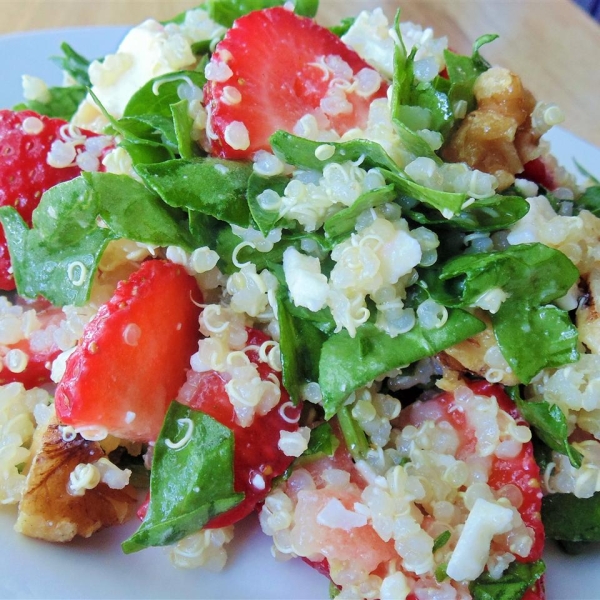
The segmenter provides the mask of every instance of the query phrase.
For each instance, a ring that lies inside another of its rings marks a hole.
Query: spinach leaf
[[[240,17],[250,12],[285,4],[285,0],[207,0],[205,5],[211,18],[216,22],[221,25],[228,28],[232,26],[234,21]],[[294,11],[298,14],[303,16],[312,17],[316,15],[318,7],[318,0],[296,0],[294,3]]]
[[[391,106],[391,116],[403,146],[410,152],[416,156],[423,156],[433,159],[438,165],[442,162],[429,145],[413,128],[414,126],[409,125],[412,112],[406,105],[410,105],[411,88],[414,81],[414,60],[416,48],[408,56],[402,38],[400,27],[400,10],[396,14],[394,28],[400,43],[395,45],[394,56],[394,67]],[[428,124],[423,124],[423,127],[418,126],[419,129],[426,129]]]
[[[336,436],[330,423],[325,422],[311,430],[310,437],[307,449],[299,459],[300,463],[325,456],[333,456],[339,446],[339,440]]]
[[[188,213],[190,232],[194,240],[194,247],[198,248],[206,246],[212,248],[216,247],[218,236],[224,228],[231,230],[224,222],[218,220],[213,217],[197,211],[190,210]]]
[[[16,111],[31,110],[42,115],[55,118],[59,118],[67,121],[71,119],[78,107],[85,97],[87,92],[85,87],[71,86],[69,87],[53,87],[49,88],[50,100],[45,103],[35,100],[28,100],[18,104],[12,109]]]
[[[150,485],[150,501],[145,519],[136,533],[122,544],[123,551],[128,554],[152,546],[170,545],[199,530],[213,518],[237,506],[244,499],[244,494],[236,493],[233,486],[233,465],[234,439],[232,431],[207,415],[173,401],[167,413],[161,432],[155,446]],[[180,447],[176,447],[181,440],[188,440]]]
[[[478,200],[461,210],[451,218],[447,219],[437,210],[424,206],[417,209],[409,205],[404,211],[407,216],[423,225],[438,225],[445,228],[454,228],[459,230],[476,232],[487,231],[491,232],[506,229],[526,215],[529,210],[529,205],[525,199],[517,196],[506,196],[496,195],[489,198]],[[401,199],[400,204],[404,204]]]
[[[554,306],[543,306],[564,295],[579,278],[579,271],[563,253],[538,243],[513,246],[503,251],[459,256],[451,260],[438,272],[432,269],[422,275],[433,297],[446,305],[464,307],[473,306],[486,291],[498,288],[509,295],[496,314],[491,316],[495,335],[503,355],[521,382],[528,383],[542,368],[557,366],[577,360],[577,331],[570,321],[568,314]]]
[[[280,345],[283,379],[284,386],[294,403],[298,403],[301,399],[301,393],[304,385],[318,380],[318,367],[321,348],[327,336],[314,326],[310,321],[295,317],[290,310],[292,304],[289,300],[286,286],[280,286],[277,295],[278,316],[280,332]]]
[[[198,154],[198,147],[192,138],[191,134],[193,121],[188,114],[188,101],[184,99],[179,102],[175,103],[170,106],[173,120],[173,125],[177,143],[177,149],[181,158],[191,160]]]
[[[354,23],[357,17],[346,17],[341,20],[339,24],[331,27],[328,29],[337,36],[341,37],[347,33]]]
[[[371,190],[360,195],[351,206],[343,209],[337,213],[325,220],[323,227],[328,238],[336,243],[344,239],[354,231],[356,220],[365,210],[376,207],[394,200],[396,196],[393,184],[388,186]]]
[[[574,467],[579,468],[583,457],[568,441],[569,431],[566,417],[562,410],[557,405],[542,401],[533,400],[527,401],[521,397],[518,387],[506,387],[507,393],[515,403],[521,415],[535,431],[538,437],[550,448],[567,456]]]
[[[497,579],[493,578],[487,571],[482,574],[474,581],[469,584],[469,588],[474,600],[521,600],[528,589],[534,585],[541,577],[545,571],[545,564],[540,560],[528,563],[516,562],[512,562],[501,577]]]
[[[364,459],[369,449],[369,444],[366,435],[352,414],[350,406],[342,406],[336,414],[344,439],[346,445],[354,460],[359,460]]]
[[[600,185],[600,179],[593,174],[576,160],[574,158],[574,162],[578,170],[582,175],[588,179],[595,185]]]
[[[138,165],[137,171],[148,187],[156,192],[168,206],[185,208],[207,214],[225,222],[247,228],[250,223],[250,213],[246,199],[246,194],[249,178],[252,172],[252,166],[248,163],[207,157],[190,160],[180,159],[149,165]]]
[[[171,118],[171,105],[177,103],[182,99],[178,93],[180,86],[190,86],[190,82],[201,90],[206,83],[206,79],[203,72],[184,70],[156,77],[148,82],[137,91],[128,102],[123,114],[124,117],[133,117],[145,115],[160,115],[167,118]]]
[[[130,140],[143,144],[148,143],[159,148],[164,148],[167,152],[164,156],[173,157],[178,150],[178,142],[172,117],[167,117],[157,114],[148,114],[131,117],[124,117],[118,120],[119,131],[126,133],[128,142]]]
[[[45,245],[45,240],[36,229],[30,229],[13,207],[1,207],[0,212],[0,221],[4,227],[13,266],[15,279],[19,295],[32,299],[42,296],[57,306],[62,306],[67,304],[82,305],[89,300],[93,278],[102,254],[109,241],[115,237],[109,229],[101,229],[88,223],[73,225],[79,229],[68,246],[49,248]]]
[[[252,172],[248,181],[247,195],[248,205],[253,219],[261,232],[266,236],[275,226],[280,219],[278,210],[268,210],[260,206],[258,196],[267,190],[274,190],[279,196],[283,196],[286,187],[290,180],[287,176],[264,177]]]
[[[79,54],[67,43],[63,42],[60,46],[63,56],[50,56],[50,60],[56,64],[59,68],[69,74],[81,87],[86,88],[91,87],[88,71],[91,61]]]
[[[351,392],[366,385],[380,375],[401,365],[406,365],[439,352],[482,331],[486,327],[482,321],[461,310],[450,310],[447,322],[440,328],[426,331],[418,324],[410,331],[393,338],[370,323],[365,323],[357,329],[356,336],[352,339],[346,330],[333,335],[323,344],[319,366],[319,382],[323,396],[326,418],[333,416]]]
[[[577,542],[600,542],[600,491],[588,498],[579,498],[571,494],[550,494],[545,496],[542,501],[542,520],[544,524],[547,538],[553,539]]]
[[[600,185],[593,185],[595,186],[588,187],[580,197],[576,201],[576,207],[580,210],[584,209],[590,211],[596,216],[600,216]]]

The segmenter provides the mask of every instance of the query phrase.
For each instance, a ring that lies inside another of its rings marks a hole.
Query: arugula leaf
[[[339,24],[330,27],[329,30],[337,36],[341,37],[347,33],[352,26],[356,20],[356,17],[346,17],[341,20]]]
[[[343,406],[337,411],[336,415],[347,447],[354,460],[359,460],[364,459],[369,449],[369,444],[366,435],[352,414],[350,406]]]
[[[279,196],[283,196],[286,187],[290,180],[289,177],[284,176],[264,177],[252,172],[248,181],[247,196],[248,205],[253,219],[261,232],[266,236],[275,226],[279,220],[279,211],[275,210],[268,210],[261,207],[258,200],[258,196],[267,190],[274,190]]]
[[[180,86],[189,86],[189,82],[201,90],[207,81],[203,72],[183,70],[156,77],[148,82],[133,94],[126,106],[123,115],[125,117],[132,117],[146,115],[160,115],[171,119],[171,105],[177,103],[182,99],[178,92]]]
[[[333,416],[351,392],[366,385],[380,375],[393,369],[433,355],[482,331],[486,327],[482,321],[461,310],[449,310],[448,320],[442,327],[432,330],[425,330],[417,324],[412,330],[393,338],[370,323],[365,323],[357,329],[356,336],[352,339],[346,330],[333,335],[323,344],[319,365],[319,382],[323,396],[323,403],[327,418]]]
[[[59,46],[64,56],[53,56],[49,59],[56,64],[59,68],[69,74],[81,87],[86,88],[91,87],[88,71],[91,61],[75,51],[68,43],[64,42]]]
[[[354,231],[356,220],[365,210],[376,207],[394,200],[396,196],[393,184],[388,186],[371,190],[360,195],[351,206],[343,209],[327,219],[325,221],[323,226],[327,237],[335,243],[341,241]]]
[[[448,50],[444,50],[444,55],[448,77],[450,84],[448,95],[451,105],[454,106],[458,100],[463,100],[467,102],[467,112],[471,111],[475,108],[476,104],[473,92],[473,87],[475,82],[479,75],[489,69],[489,64],[481,55],[479,51],[482,46],[495,40],[498,36],[494,34],[489,34],[479,37],[475,42],[473,48],[473,52],[470,57],[456,54]]]
[[[71,305],[82,305],[89,300],[93,278],[102,254],[107,244],[115,236],[108,230],[83,226],[86,234],[68,246],[51,250],[45,247],[44,240],[35,229],[30,229],[13,207],[1,207],[0,212],[0,221],[4,228],[12,261],[15,279],[19,295],[32,299],[42,296],[57,306]]]
[[[576,205],[577,209],[581,210],[585,209],[591,212],[596,216],[600,216],[600,185],[593,185],[595,186],[588,187],[580,197],[576,201]]]
[[[579,498],[571,494],[564,494],[560,493],[546,495],[542,501],[542,520],[544,524],[547,537],[551,539],[579,542],[600,542],[600,491],[588,498]]]
[[[315,327],[310,321],[295,317],[290,310],[292,304],[289,300],[286,286],[280,286],[277,295],[278,316],[280,332],[280,345],[283,379],[284,386],[294,403],[300,403],[302,388],[306,383],[318,381],[318,369],[320,350],[326,338],[325,334]]]
[[[521,415],[535,431],[537,435],[547,446],[556,451],[567,456],[574,467],[579,469],[583,457],[568,441],[569,432],[567,418],[559,406],[543,401],[532,400],[526,401],[520,395],[518,387],[506,387],[507,394],[515,403]]]
[[[122,544],[123,551],[127,554],[152,546],[170,545],[199,530],[213,518],[237,506],[244,499],[244,494],[234,492],[233,458],[234,440],[233,431],[207,415],[176,402],[172,402],[167,413],[163,427],[155,445],[150,485],[150,501],[145,519],[136,533]],[[170,448],[167,442],[178,442],[188,435],[190,439],[180,448]]]
[[[410,104],[411,88],[414,81],[414,59],[416,52],[415,47],[408,56],[402,38],[400,27],[400,11],[397,11],[395,19],[394,28],[400,42],[395,46],[393,63],[394,67],[391,104],[391,112],[392,120],[403,145],[406,149],[417,157],[422,156],[430,158],[438,164],[442,162],[424,139],[408,125],[409,121],[406,117],[411,114],[410,108],[407,112],[405,107]],[[424,125],[421,129],[428,128]]]
[[[325,422],[310,431],[310,437],[307,449],[300,457],[300,462],[303,462],[307,459],[313,459],[325,456],[333,456],[339,446],[340,441],[336,436],[330,423]]]
[[[191,133],[193,122],[188,113],[189,102],[185,99],[173,104],[170,107],[173,119],[174,130],[177,142],[177,146],[178,152],[181,158],[191,160],[198,154],[197,149],[198,147],[192,138]]]
[[[579,278],[579,271],[563,253],[538,243],[513,246],[503,251],[459,256],[447,262],[440,272],[432,268],[422,275],[433,297],[447,306],[470,307],[486,292],[498,288],[509,295],[497,313],[491,316],[495,334],[502,353],[521,382],[528,383],[542,368],[559,366],[577,360],[577,330],[571,322],[567,313],[554,306],[543,306],[564,295]]]
[[[210,17],[219,24],[225,27],[230,28],[235,20],[244,15],[253,11],[285,4],[285,0],[207,0],[205,5]],[[318,7],[318,0],[295,0],[294,5],[294,12],[302,16],[313,17],[316,15]]]
[[[443,227],[475,232],[487,231],[491,232],[506,229],[526,215],[529,210],[529,205],[525,199],[517,196],[508,196],[496,195],[489,198],[478,200],[461,210],[450,219],[446,219],[439,211],[423,206],[417,210],[410,205],[404,209],[405,214],[419,223],[425,225],[438,225]],[[400,199],[400,205],[404,204]]]
[[[469,584],[469,589],[474,600],[521,600],[528,589],[534,585],[542,576],[545,571],[545,564],[540,560],[532,562],[512,562],[500,578],[496,579],[491,576],[487,571],[483,573],[474,581]]]
[[[85,97],[87,92],[85,87],[71,86],[69,87],[53,87],[49,88],[50,100],[45,103],[35,100],[28,100],[14,106],[13,110],[17,111],[28,110],[32,110],[39,114],[54,118],[59,118],[67,121],[71,119],[78,107]]]
[[[451,537],[451,532],[448,530],[442,533],[435,538],[432,550],[432,554],[433,553],[440,549],[447,544]]]
[[[156,192],[168,206],[184,208],[204,213],[220,220],[246,228],[250,225],[250,213],[246,199],[246,193],[252,169],[251,164],[238,161],[232,161],[210,157],[189,160],[179,159],[148,165],[138,165],[137,171],[148,187]]]

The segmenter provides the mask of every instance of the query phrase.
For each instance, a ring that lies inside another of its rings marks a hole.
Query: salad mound
[[[600,184],[590,176],[587,188],[558,165],[542,135],[563,119],[558,106],[536,100],[516,73],[488,63],[481,53],[497,36],[480,36],[469,56],[455,53],[430,30],[373,9],[326,29],[314,19],[318,2],[209,1],[162,24],[151,19],[130,30],[115,53],[91,62],[64,43],[58,63],[65,73],[65,86],[52,88],[36,78],[24,76],[25,103],[0,112],[0,287],[7,293],[0,298],[0,501],[19,505],[16,530],[34,538],[65,542],[132,518],[137,487],[145,490],[138,531],[121,544],[125,554],[166,545],[175,566],[223,569],[236,523],[256,511],[276,560],[300,559],[330,579],[332,594],[344,598],[411,599],[500,598],[514,600],[544,598],[544,538],[558,539],[570,552],[599,539],[600,466],[599,337],[597,309]]]

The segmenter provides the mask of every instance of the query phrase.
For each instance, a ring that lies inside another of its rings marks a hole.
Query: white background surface
[[[236,528],[236,537],[230,546],[228,566],[221,574],[212,574],[200,570],[190,571],[176,570],[171,566],[164,550],[152,549],[128,556],[121,554],[120,545],[137,527],[136,522],[99,533],[89,540],[79,540],[67,545],[53,545],[29,539],[14,533],[15,507],[0,507],[0,598],[50,598],[73,599],[119,598],[274,599],[329,599],[328,581],[299,560],[279,564],[270,555],[270,540],[261,534],[255,516]],[[0,107],[10,107],[21,100],[20,74],[36,75],[55,85],[62,83],[60,71],[46,58],[59,53],[59,44],[65,40],[86,57],[95,58],[115,49],[125,30],[120,27],[37,32],[0,37]],[[600,598],[600,547],[595,552],[573,557],[564,555],[551,546],[546,554],[547,570],[546,583],[548,600],[591,600]],[[600,177],[600,151],[563,130],[554,130],[549,136],[554,152],[565,166],[573,170],[572,157]],[[597,125],[590,114],[590,127]]]

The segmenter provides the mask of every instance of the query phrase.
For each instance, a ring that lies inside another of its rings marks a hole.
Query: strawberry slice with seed
[[[206,71],[209,80],[204,90],[209,117],[207,132],[211,153],[230,159],[250,159],[257,150],[269,150],[269,137],[278,129],[309,137],[315,137],[319,129],[333,130],[340,135],[353,128],[364,128],[367,122],[369,107],[374,98],[385,97],[387,85],[373,69],[335,35],[308,18],[301,17],[282,7],[275,7],[250,13],[237,20],[216,48]],[[307,115],[311,115],[302,124],[298,122]]]
[[[199,309],[202,297],[194,278],[180,266],[164,260],[146,261],[127,281],[120,283],[112,298],[100,308],[97,314],[87,325],[80,343],[68,360],[65,373],[56,390],[55,402],[57,414],[62,423],[80,428],[104,428],[111,434],[129,440],[147,442],[157,439],[168,406],[185,380],[191,356],[197,348]]]

